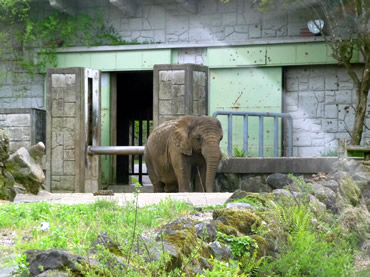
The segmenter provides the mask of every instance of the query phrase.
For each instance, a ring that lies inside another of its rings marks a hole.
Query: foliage
[[[236,157],[245,157],[246,151],[247,150],[239,148],[239,146],[233,146],[233,156]]]
[[[197,274],[199,275],[196,276],[215,277],[223,276],[228,277],[233,277],[242,276],[240,277],[247,276],[243,274],[239,268],[239,263],[236,261],[231,260],[228,262],[222,261],[215,259],[210,259],[209,262],[214,265],[212,270],[207,269],[202,275]]]
[[[296,186],[295,189],[300,192],[302,193],[309,194],[313,192],[312,185],[311,183],[306,183],[303,178],[294,176],[293,174],[288,174],[288,176],[293,182]]]
[[[296,9],[303,8],[306,21],[312,20],[331,49],[331,55],[338,63],[344,67],[351,78],[354,84],[356,92],[356,104],[354,108],[355,114],[354,124],[353,130],[347,130],[351,137],[351,145],[359,145],[361,141],[364,128],[370,129],[365,124],[368,96],[370,85],[370,38],[369,33],[370,5],[370,1],[366,0],[331,0],[321,1],[299,0],[284,0],[280,1],[274,0],[253,0],[258,3],[261,10],[265,12],[270,10],[283,9],[288,11],[292,11]],[[352,63],[355,53],[359,53],[363,60],[361,70],[357,73]],[[319,26],[314,20],[321,19],[324,21],[324,27]]]
[[[31,74],[38,72],[44,73],[49,66],[57,67],[57,59],[56,50],[61,47],[78,46],[117,45],[130,44],[139,44],[135,41],[129,42],[122,40],[120,36],[114,28],[105,21],[102,12],[98,10],[95,15],[81,14],[74,16],[59,12],[50,15],[43,18],[31,17],[31,0],[2,0],[0,3],[0,24],[9,28],[3,28],[0,33],[0,59],[5,63],[7,70],[11,72],[23,70]]]
[[[218,240],[229,245],[231,249],[232,253],[234,257],[242,257],[245,253],[246,252],[250,250],[252,245],[254,248],[258,248],[258,246],[254,240],[248,236],[236,237],[232,235],[230,235],[230,236],[220,232],[217,232],[217,240]]]
[[[246,203],[256,207],[262,207],[263,205],[262,203],[255,198],[252,198],[247,196],[245,197],[240,199],[236,199],[233,201],[231,202],[242,203]]]
[[[346,244],[336,245],[333,243],[328,243],[323,235],[316,233],[309,229],[303,229],[305,230],[300,230],[291,236],[285,249],[278,259],[270,259],[263,264],[259,271],[260,276],[324,276],[351,276],[352,270],[352,256],[351,252]]]

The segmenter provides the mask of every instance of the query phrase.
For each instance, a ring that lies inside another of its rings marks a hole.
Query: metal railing
[[[245,151],[247,157],[248,153],[248,120],[249,116],[259,117],[259,156],[263,158],[263,153],[264,127],[264,117],[274,117],[274,156],[278,157],[279,140],[279,136],[278,119],[287,119],[288,123],[287,125],[288,129],[288,147],[287,156],[291,157],[293,153],[293,120],[290,114],[284,113],[257,112],[230,111],[217,111],[213,113],[213,117],[224,115],[228,116],[228,152],[229,156],[232,156],[232,116],[244,116],[243,129],[243,147]]]

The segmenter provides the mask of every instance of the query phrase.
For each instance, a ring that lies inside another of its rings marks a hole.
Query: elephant
[[[186,115],[177,120],[172,120],[165,122],[154,129],[148,138],[144,152],[144,157],[148,171],[148,174],[153,184],[154,192],[188,192],[192,191],[201,192],[212,192],[218,164],[221,158],[220,142],[223,137],[223,133],[220,121],[215,118],[207,116],[200,116]]]

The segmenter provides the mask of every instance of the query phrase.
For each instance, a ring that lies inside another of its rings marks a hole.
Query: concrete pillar
[[[100,158],[97,156],[87,156],[87,146],[91,145],[95,146],[100,144],[100,71],[98,70],[83,68],[65,68],[61,69],[49,69],[47,75],[47,104],[46,153],[46,186],[49,191],[82,192],[96,192],[100,187]]]
[[[178,65],[154,65],[154,86],[153,109],[153,127],[157,126],[165,121],[175,119],[185,115],[208,115],[208,67],[192,64],[182,64]]]

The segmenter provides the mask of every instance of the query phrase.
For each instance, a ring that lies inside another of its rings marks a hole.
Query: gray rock
[[[22,253],[27,256],[26,261],[28,264],[28,268],[31,277],[36,276],[46,271],[51,270],[68,269],[74,272],[78,271],[76,265],[77,264],[88,264],[88,261],[86,259],[80,256],[71,254],[64,250],[29,250]]]
[[[9,139],[6,133],[3,129],[0,129],[0,200],[4,200],[13,201],[16,195],[16,194],[14,187],[14,183],[15,183],[13,176],[9,173],[5,167],[5,163],[9,156]]]
[[[323,186],[319,183],[313,183],[312,186],[314,196],[321,202],[325,204],[327,209],[329,209],[334,213],[338,212],[337,211],[336,202],[336,193],[332,190],[329,188]]]
[[[236,174],[228,173],[224,173],[222,174],[218,174],[215,181],[216,191],[219,192],[233,192],[238,189],[240,189],[240,183],[239,176]]]
[[[41,161],[42,156],[45,154],[45,146],[43,142],[40,142],[30,147],[29,151],[28,149],[30,155],[34,160],[38,162]]]
[[[273,189],[281,189],[286,186],[292,183],[292,180],[287,176],[289,175],[279,173],[275,173],[273,174],[268,176],[266,180],[266,183]]]
[[[274,196],[275,201],[281,200],[283,198],[290,198],[297,197],[301,194],[300,193],[293,191],[291,192],[285,189],[276,189],[271,192],[275,195]]]
[[[117,255],[121,255],[122,253],[122,248],[120,244],[114,241],[110,238],[106,232],[104,232],[99,234],[97,240],[95,240],[92,244],[92,248],[95,252],[96,251],[98,247],[96,246],[100,245],[107,249],[112,253],[113,253]]]
[[[36,276],[39,277],[69,277],[70,275],[66,272],[59,270],[50,270],[46,271]]]
[[[226,208],[233,208],[250,209],[256,209],[257,207],[252,205],[248,203],[238,202],[234,202],[232,203],[228,203],[226,204]]]
[[[330,189],[334,192],[337,193],[339,190],[339,184],[334,180],[329,180],[327,181],[324,180],[316,182],[322,185],[322,186]]]
[[[233,258],[231,250],[229,246],[228,245],[222,246],[219,241],[215,241],[208,244],[211,250],[213,256],[219,260],[228,261],[228,260]]]
[[[18,268],[19,267],[11,267],[9,268],[0,268],[0,277],[9,277],[14,276],[14,275],[16,272]]]
[[[247,178],[241,180],[240,182],[240,186],[241,190],[249,192],[253,192],[257,193],[262,192],[270,192],[272,191],[271,187],[264,183],[264,178],[261,176],[255,176]]]
[[[26,191],[34,194],[38,193],[45,181],[45,176],[43,171],[40,165],[33,159],[29,153],[26,148],[22,147],[11,155],[8,160],[6,165],[7,169],[14,177],[16,181],[21,184],[25,187]]]
[[[200,238],[205,241],[210,242],[215,240],[217,236],[217,232],[215,227],[214,225],[209,223],[202,222],[200,223],[195,224],[195,229],[198,236]]]
[[[354,173],[359,165],[360,164],[356,161],[352,159],[339,159],[339,160],[334,163],[333,162],[332,168],[330,172],[330,174],[333,174],[339,171],[353,172]]]

